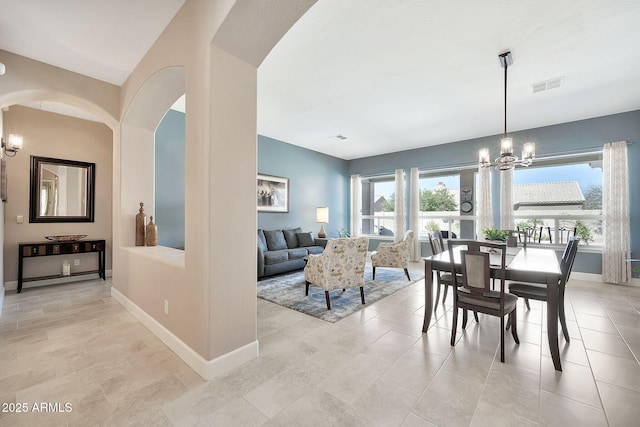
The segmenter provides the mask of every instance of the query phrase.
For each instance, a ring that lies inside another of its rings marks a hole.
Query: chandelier
[[[480,166],[485,168],[494,166],[498,170],[509,170],[515,168],[515,166],[529,166],[532,162],[535,155],[535,143],[531,142],[524,143],[521,160],[513,152],[513,139],[507,136],[507,73],[508,67],[514,63],[510,52],[506,52],[499,55],[501,65],[504,70],[504,133],[501,142],[501,154],[491,164],[489,150],[486,148],[481,149],[479,153],[479,158]]]

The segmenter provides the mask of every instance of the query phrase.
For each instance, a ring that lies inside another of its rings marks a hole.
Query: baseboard
[[[51,279],[47,279],[30,282],[23,282],[23,289],[42,286],[58,284],[71,283],[81,281],[99,279],[98,273],[84,275],[63,277]],[[6,290],[11,291],[17,290],[17,280],[15,281],[11,281],[5,282]],[[112,270],[105,270],[106,277],[112,277]]]
[[[571,279],[575,279],[584,281],[595,282],[605,283],[602,278],[602,274],[595,274],[575,272],[575,271],[571,273]],[[640,278],[632,278],[629,284],[635,286],[640,286]]]
[[[602,274],[584,273],[579,272],[573,271],[572,270],[570,279],[575,279],[584,281],[595,282],[602,282]]]
[[[259,353],[258,340],[211,360],[205,359],[170,331],[116,289],[112,287],[111,292],[112,297],[118,302],[138,320],[164,343],[189,366],[205,380],[211,380],[257,357]]]

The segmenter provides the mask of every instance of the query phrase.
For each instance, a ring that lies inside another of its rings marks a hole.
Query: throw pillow
[[[266,241],[264,234],[262,229],[258,229],[257,236],[257,243],[258,247],[265,251],[267,250]]]
[[[282,231],[280,230],[264,230],[264,234],[266,239],[267,246],[270,251],[278,250],[287,249],[287,244]]]
[[[296,233],[301,232],[301,228],[297,227],[299,228],[287,230],[283,230],[285,241],[286,239],[287,247],[290,249],[296,248],[300,246],[296,237]]]
[[[300,247],[307,247],[316,245],[311,232],[307,232],[305,233],[296,233],[297,240]]]

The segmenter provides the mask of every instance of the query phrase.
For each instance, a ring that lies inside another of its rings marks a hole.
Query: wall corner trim
[[[155,335],[175,353],[179,357],[205,380],[211,380],[259,356],[259,349],[257,340],[211,360],[205,359],[170,331],[112,286],[111,291],[111,296]]]

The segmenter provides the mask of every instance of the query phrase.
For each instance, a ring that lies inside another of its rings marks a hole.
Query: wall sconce
[[[23,146],[23,136],[16,134],[9,134],[5,141],[4,136],[1,140],[1,146],[5,154],[9,157],[14,157],[17,153]]]
[[[318,237],[321,238],[326,238],[326,233],[324,227],[324,223],[328,223],[329,217],[329,208],[327,207],[318,207],[316,212],[317,216],[317,222],[321,224],[321,228],[319,232],[318,233]]]

